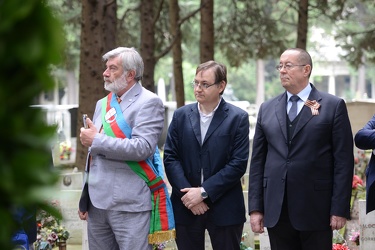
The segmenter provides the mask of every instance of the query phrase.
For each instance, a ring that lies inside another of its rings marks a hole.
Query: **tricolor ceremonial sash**
[[[130,161],[126,161],[126,164],[141,178],[146,182],[151,191],[151,197],[152,207],[150,225],[150,231],[148,237],[149,244],[161,243],[175,238],[175,225],[172,207],[167,188],[160,173],[161,161],[158,148],[156,148],[154,159],[158,162],[153,162],[149,159],[140,162]],[[106,135],[118,138],[131,138],[131,132],[132,130],[125,120],[120,106],[115,95],[111,93],[102,100],[102,119],[103,129]]]

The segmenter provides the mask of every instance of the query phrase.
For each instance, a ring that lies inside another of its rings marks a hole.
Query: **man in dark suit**
[[[332,95],[318,91],[309,81],[312,68],[312,61],[310,55],[303,49],[288,49],[281,55],[279,64],[276,68],[280,73],[280,80],[286,92],[262,104],[259,110],[253,144],[253,152],[250,166],[249,185],[249,203],[250,223],[253,231],[257,233],[263,233],[263,226],[267,228],[272,249],[283,250],[332,250],[332,230],[337,230],[343,227],[350,216],[350,202],[354,163],[353,150],[353,139],[345,101]]]
[[[248,113],[241,109],[228,103],[222,98],[227,82],[226,67],[214,61],[209,61],[198,66],[194,80],[192,84],[197,102],[180,108],[175,111],[169,128],[164,151],[164,163],[167,176],[172,188],[171,198],[176,222],[176,242],[179,250],[205,250],[205,229],[209,233],[213,249],[239,250],[243,227],[245,220],[245,208],[241,182],[241,178],[246,171],[249,154],[249,122]]]
[[[375,116],[373,116],[364,127],[357,132],[354,139],[357,147],[364,150],[371,149],[371,150],[375,149]],[[374,210],[375,210],[375,158],[374,151],[371,155],[370,161],[368,166],[366,169],[366,214]]]

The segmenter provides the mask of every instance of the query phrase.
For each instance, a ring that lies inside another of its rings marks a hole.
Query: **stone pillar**
[[[329,75],[328,89],[328,93],[332,94],[333,95],[337,94],[336,93],[335,79],[335,75],[333,74],[331,75]]]

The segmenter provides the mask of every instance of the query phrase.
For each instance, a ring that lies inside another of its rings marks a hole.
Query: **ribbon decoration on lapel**
[[[307,105],[305,106],[310,107],[312,114],[312,115],[316,116],[314,115],[319,115],[319,113],[318,109],[319,109],[321,105],[315,100],[312,100],[312,101],[308,99],[305,103],[304,105]]]
[[[160,173],[161,160],[158,149],[157,147],[153,159],[160,162],[153,162],[149,159],[140,162],[130,161],[125,161],[128,165],[140,178],[144,180],[150,189],[151,193],[151,199],[152,207],[150,223],[150,229],[148,237],[149,244],[161,243],[175,238],[175,225],[173,212],[171,203],[167,188]],[[119,104],[115,96],[111,93],[102,100],[102,121],[105,134],[112,137],[121,138],[131,138],[131,128],[126,122]],[[116,111],[114,116],[113,111]]]

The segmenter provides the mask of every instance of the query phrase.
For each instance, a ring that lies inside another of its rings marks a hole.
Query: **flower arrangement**
[[[240,249],[243,250],[252,250],[252,248],[247,246],[245,243],[245,239],[247,238],[248,234],[249,233],[244,232],[242,235],[241,241],[240,244]]]
[[[355,176],[354,174],[352,186],[353,190],[357,189],[358,187],[362,189],[365,185],[365,180],[364,182],[365,176],[365,171],[369,161],[370,157],[372,151],[358,150],[357,150],[355,154],[354,161],[354,170]],[[360,196],[362,197],[357,197],[360,198],[365,198],[365,196]],[[358,191],[362,191],[364,190],[360,190]]]
[[[351,204],[351,208],[353,208],[353,204],[355,200],[361,199],[365,199],[366,197],[366,192],[364,182],[362,178],[360,176],[355,174],[353,177],[352,186],[352,193]]]
[[[164,243],[154,244],[153,245],[153,250],[162,250],[166,248],[166,242],[162,242]]]
[[[357,246],[360,245],[360,232],[355,230],[352,230],[351,234],[349,238],[350,241],[355,242],[355,243]]]
[[[65,229],[65,227],[61,225],[61,220],[53,214],[48,212],[44,210],[40,210],[37,214],[37,229],[38,231],[37,240],[34,244],[35,250],[45,250],[50,249],[63,243],[65,244],[67,240],[68,240],[70,236],[69,231]],[[60,213],[58,201],[52,201],[51,203],[54,208]]]
[[[332,246],[332,250],[349,250],[349,246],[348,248],[347,243],[342,234],[339,230],[334,230],[333,232],[333,236],[332,240],[333,244]]]
[[[61,147],[59,148],[60,154],[60,160],[70,160],[70,157],[72,153],[72,149],[71,144],[66,141],[62,141],[64,142],[61,142],[59,146]]]
[[[332,250],[350,250],[346,244],[340,244],[334,243],[332,247]]]

